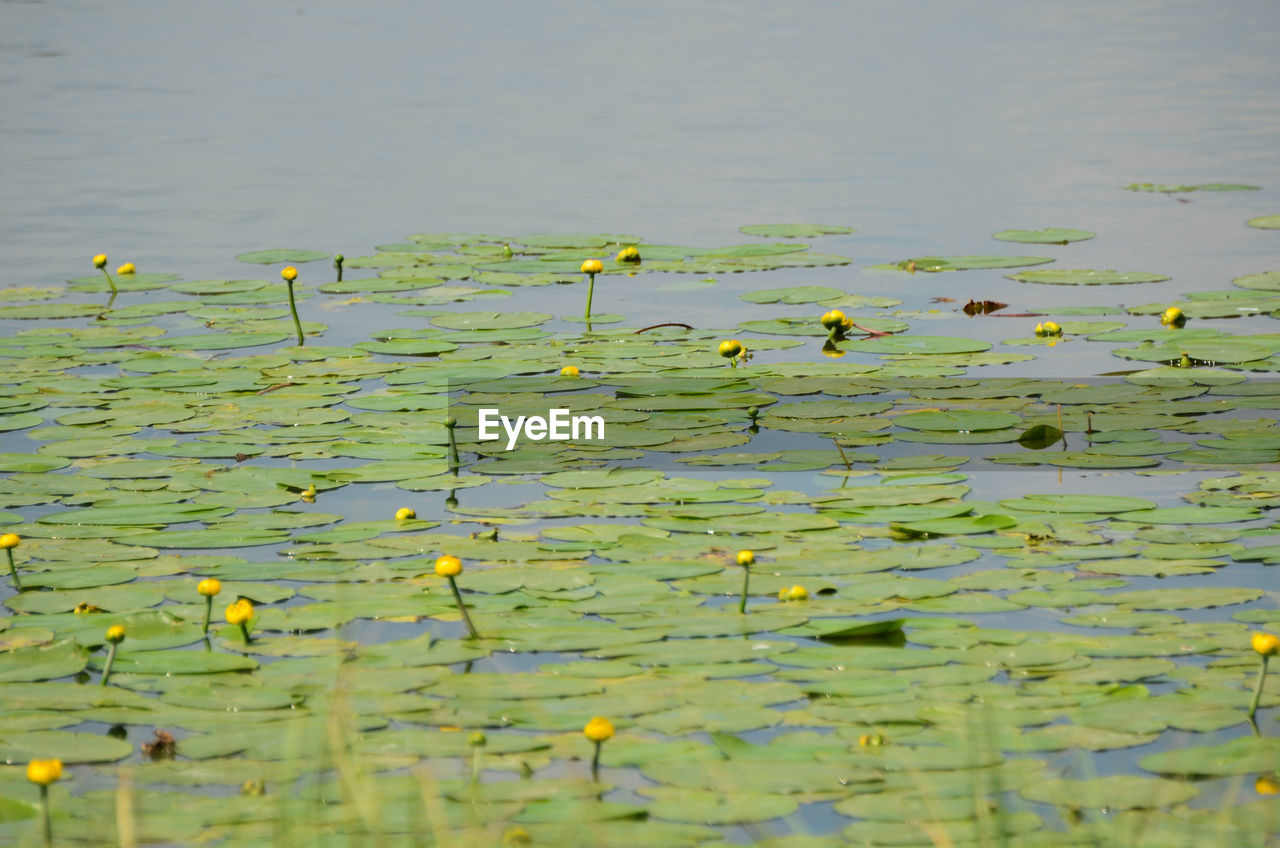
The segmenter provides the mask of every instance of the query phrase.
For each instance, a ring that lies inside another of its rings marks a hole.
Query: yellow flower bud
[[[456,557],[448,554],[438,557],[435,563],[435,573],[441,577],[452,577],[456,576],[462,572],[462,562]]]
[[[102,609],[91,603],[86,601],[82,601],[72,610],[76,614],[83,614],[100,613]]]
[[[820,319],[823,327],[829,330],[839,327],[843,327],[846,320],[844,313],[839,310],[831,310],[824,314]]]
[[[481,731],[478,730],[471,733],[468,739],[469,745],[473,747],[481,747],[485,745],[487,741],[485,734]]]
[[[125,629],[120,625],[113,625],[107,629],[105,636],[106,642],[113,644],[118,644],[125,640]]]
[[[134,264],[130,262],[126,262],[116,269],[118,275],[131,275],[136,272],[136,268]]]
[[[103,269],[107,265],[108,257],[104,254],[99,254],[93,257],[93,263],[96,269]]]
[[[580,371],[576,366],[570,365],[565,365],[560,371],[560,376],[571,377],[576,377],[580,375]]]
[[[1062,329],[1060,325],[1053,321],[1049,321],[1043,323],[1043,333],[1047,336],[1058,336],[1062,334]]]
[[[594,260],[587,260],[583,262],[580,269],[582,273],[591,274],[599,273],[603,271],[603,265],[601,261],[592,259]]]
[[[1266,632],[1257,632],[1252,635],[1251,642],[1253,650],[1260,655],[1266,657],[1274,656],[1280,653],[1280,637]]]
[[[246,623],[253,618],[254,610],[252,603],[246,599],[242,598],[227,606],[225,613],[225,617],[228,623],[234,625],[241,625]]]
[[[27,777],[30,782],[43,786],[47,786],[61,778],[62,770],[62,762],[58,759],[42,760],[34,759],[28,762],[27,771]]]
[[[1036,336],[1045,336],[1045,331],[1043,323],[1038,323],[1035,328],[1034,332]]]
[[[611,722],[606,718],[596,716],[592,718],[584,727],[583,732],[586,737],[593,742],[601,743],[611,738],[614,734],[614,728]]]
[[[221,584],[219,580],[215,578],[204,578],[197,585],[197,592],[201,595],[211,598],[219,594],[221,590]]]
[[[739,355],[743,349],[741,342],[737,340],[727,340],[721,342],[718,347],[718,351],[720,356],[731,359]]]
[[[298,272],[296,268],[292,266],[288,266],[280,272],[283,279],[288,282],[293,282],[298,277]]]
[[[6,533],[0,536],[0,549],[9,549],[17,547],[20,543],[21,539],[17,534],[11,533]]]
[[[1177,307],[1170,307],[1161,315],[1161,324],[1174,327],[1182,327],[1186,322],[1186,317],[1182,310]]]
[[[749,550],[741,550],[737,553],[736,558],[737,564],[744,567],[752,565],[755,560],[753,551]]]
[[[1255,792],[1260,795],[1275,795],[1280,794],[1280,784],[1273,778],[1266,776],[1259,776],[1255,782]]]
[[[533,839],[530,833],[523,828],[518,826],[509,829],[504,832],[500,844],[502,848],[520,848],[533,844]]]
[[[413,508],[403,507],[396,511],[395,516],[395,520],[400,521],[412,519],[416,519],[416,512]]]
[[[790,593],[790,600],[800,601],[807,600],[809,596],[806,588],[800,585],[791,586]]]
[[[622,249],[615,257],[615,261],[622,263],[637,263],[641,261],[641,257],[637,247],[633,246],[629,246]]]

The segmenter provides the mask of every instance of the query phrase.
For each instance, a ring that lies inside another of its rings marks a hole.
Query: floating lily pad
[[[1023,272],[1007,275],[1009,279],[1026,282],[1056,285],[1112,285],[1163,282],[1171,278],[1165,275],[1143,272],[1121,272],[1106,270],[1080,269],[1049,269]]]
[[[241,254],[235,257],[238,261],[256,264],[275,264],[280,263],[299,264],[317,261],[329,258],[330,254],[325,252],[310,250],[272,249]]]
[[[848,234],[854,232],[852,227],[812,224],[766,224],[762,225],[748,225],[739,228],[745,234],[766,237],[795,238],[811,238],[831,234]]]
[[[1077,241],[1087,240],[1095,237],[1096,233],[1090,231],[1075,229],[1049,228],[1037,230],[1006,230],[995,233],[992,237],[997,240],[1013,242],[1047,244],[1066,244]]]

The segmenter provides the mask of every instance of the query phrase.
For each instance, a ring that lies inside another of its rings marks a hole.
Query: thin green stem
[[[448,417],[445,422],[449,440],[449,448],[450,470],[456,472],[460,467],[460,460],[455,430],[457,423],[453,417]]]
[[[304,346],[304,336],[296,305],[295,297],[293,287],[293,281],[286,281],[290,308],[298,340],[298,346]]]
[[[249,632],[247,623],[242,621],[239,625],[245,645],[250,644],[252,640]]]
[[[589,276],[589,285],[584,318],[585,322],[590,323],[593,294],[595,276],[592,272]]]
[[[471,779],[473,785],[478,784],[482,770],[482,765],[483,747],[478,745],[474,746]]]
[[[114,280],[104,267],[100,269],[106,278],[110,287],[110,289],[113,295],[118,294],[118,287]]]
[[[11,547],[6,549],[6,553],[8,557],[8,563],[15,586],[19,592],[24,591],[20,579],[15,563]]]
[[[591,767],[593,780],[598,779],[599,764],[602,748],[602,742],[597,741],[595,744],[594,754]]]
[[[468,629],[470,638],[475,639],[480,638],[469,615],[467,608],[462,598],[454,577],[450,576],[446,579],[448,579],[455,601],[457,607]]]
[[[744,577],[743,582],[739,607],[739,614],[746,614],[746,609],[748,593],[749,575],[749,567],[744,565],[743,568]]]
[[[40,788],[43,840],[45,848],[52,848],[52,833],[51,828],[50,805],[48,794],[48,786],[42,783]]]
[[[100,683],[101,686],[106,686],[108,682],[116,655],[118,644],[112,642],[109,647],[109,651]]]
[[[1248,713],[1248,718],[1252,722],[1259,706],[1266,678],[1269,656],[1264,653],[1261,657],[1261,664],[1254,693]]]
[[[206,606],[204,616],[202,633],[207,635],[209,629],[211,618],[211,614],[213,602],[213,597],[209,595],[206,595]]]

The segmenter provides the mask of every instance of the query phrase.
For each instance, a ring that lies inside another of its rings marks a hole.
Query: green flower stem
[[[108,682],[116,655],[118,644],[112,642],[109,647],[109,651],[100,683],[101,686],[106,686]]]
[[[114,280],[104,267],[100,269],[106,278],[113,295],[118,294],[118,288]]]
[[[602,749],[602,742],[597,741],[595,744],[594,754],[591,767],[593,780],[599,779],[598,778],[599,763]]]
[[[455,431],[457,423],[456,418],[450,417],[445,420],[449,441],[449,448],[450,470],[455,472],[460,466],[460,460]]]
[[[454,577],[448,576],[448,581],[454,597],[456,605],[468,629],[470,638],[475,639],[480,638],[469,615],[467,608],[462,598]]]
[[[739,614],[746,614],[746,609],[748,593],[749,575],[749,566],[743,566],[744,577],[739,607]]]
[[[40,801],[42,821],[43,845],[47,848],[53,848],[50,812],[50,804],[48,794],[48,785],[40,784]]]
[[[304,336],[296,305],[295,297],[293,287],[293,281],[286,281],[290,308],[298,340],[298,346],[304,346]]]
[[[337,276],[337,282],[343,282],[343,267],[344,257],[340,254],[334,257],[334,267],[336,268]]]
[[[473,752],[473,758],[471,774],[471,782],[473,785],[479,782],[482,771],[482,766],[483,746],[475,745]]]
[[[207,635],[210,624],[213,601],[213,596],[206,596],[206,606],[203,623],[203,628],[202,632]]]
[[[1261,657],[1261,664],[1254,693],[1248,713],[1248,718],[1252,722],[1259,705],[1263,691],[1268,666],[1269,656],[1264,653]]]
[[[242,635],[245,646],[246,645],[250,644],[252,640],[249,631],[248,626],[246,622],[241,622],[239,625]]]
[[[20,579],[15,563],[11,548],[6,548],[5,551],[8,557],[8,563],[15,586],[19,592],[24,591]]]
[[[590,323],[593,294],[595,275],[594,273],[589,273],[589,286],[586,304],[584,319],[588,324]]]

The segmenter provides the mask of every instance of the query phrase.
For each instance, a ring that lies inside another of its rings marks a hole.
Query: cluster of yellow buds
[[[747,353],[745,348],[739,340],[733,339],[721,341],[718,346],[718,352],[720,356],[729,360],[732,367],[736,367],[739,360],[745,362],[747,358]]]
[[[1061,336],[1063,331],[1060,325],[1052,321],[1048,321],[1041,324],[1037,324],[1035,331],[1035,335],[1039,337],[1046,337]]]
[[[820,321],[823,327],[828,330],[829,337],[834,340],[840,340],[853,326],[854,322],[850,319],[840,310],[833,309],[822,315]]]
[[[801,585],[795,585],[788,588],[784,588],[779,591],[778,596],[779,601],[787,602],[788,601],[803,601],[808,600],[809,594],[806,588]]]

